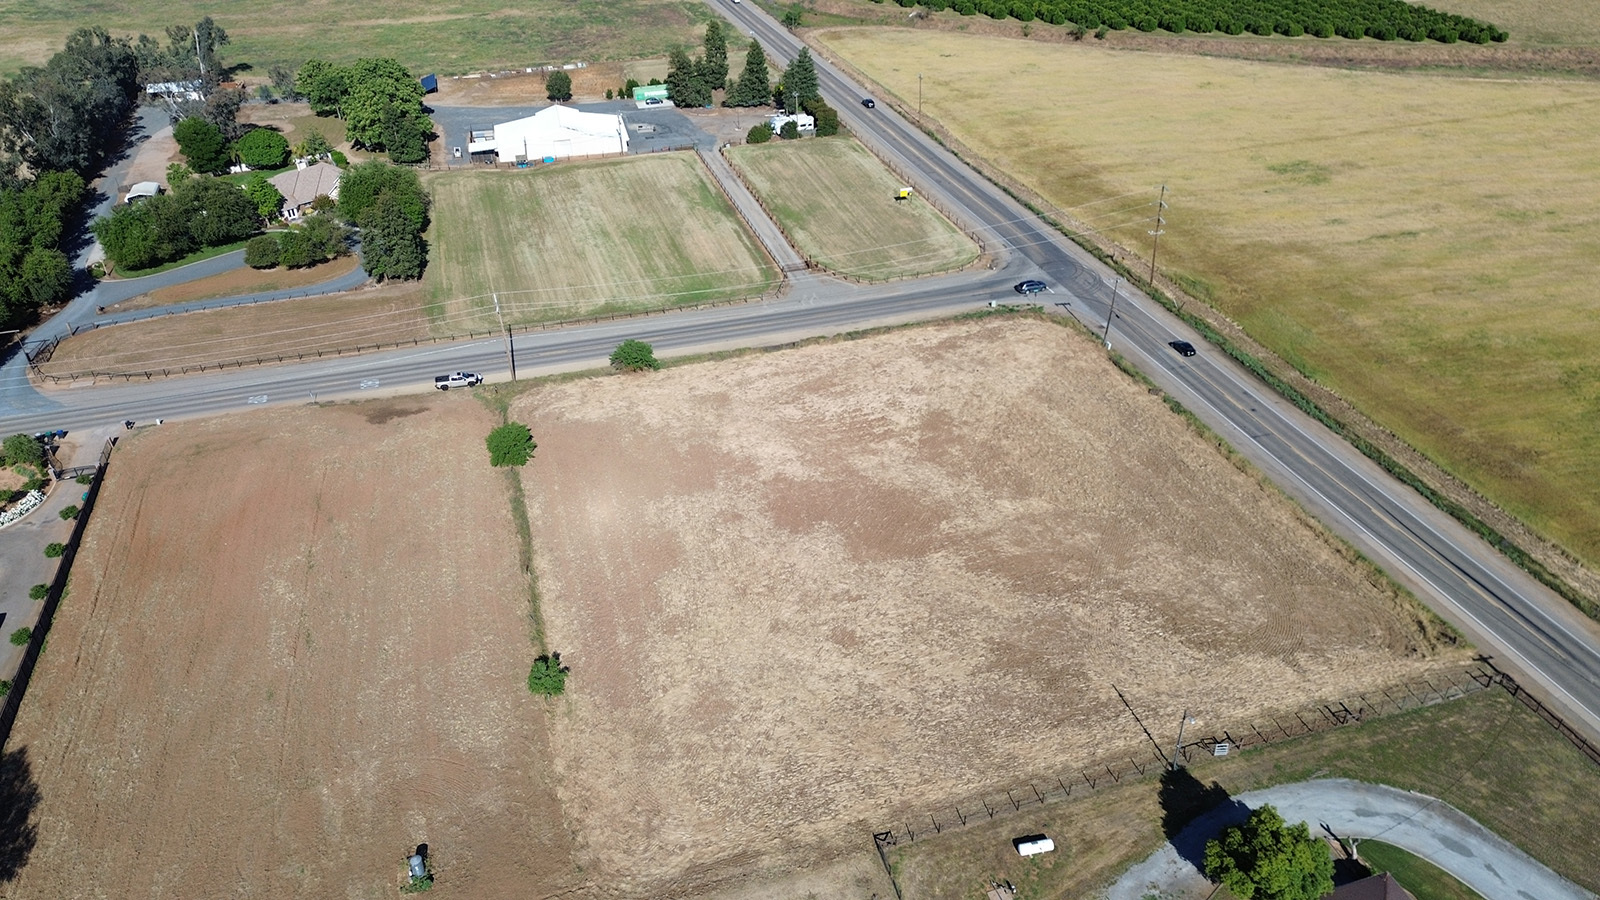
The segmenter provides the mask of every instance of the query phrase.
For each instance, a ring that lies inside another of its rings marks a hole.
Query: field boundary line
[[[1183,764],[1198,756],[1237,752],[1360,723],[1370,717],[1386,715],[1455,700],[1500,685],[1527,705],[1600,766],[1600,748],[1595,748],[1487,660],[1479,658],[1474,665],[1455,672],[1443,671],[1408,681],[1391,684],[1286,713],[1268,713],[1185,742],[1176,750]],[[976,821],[987,821],[1020,812],[1023,808],[1057,802],[1166,769],[1174,762],[1163,749],[1148,744],[1143,752],[1115,754],[1098,758],[1072,771],[1036,776],[952,804],[902,818],[873,830],[874,841],[880,848],[915,842]]]

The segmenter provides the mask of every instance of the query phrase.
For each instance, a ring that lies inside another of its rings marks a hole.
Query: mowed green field
[[[97,24],[115,35],[145,33],[164,41],[166,25],[191,25],[208,14],[229,33],[232,43],[222,50],[224,63],[251,65],[241,76],[264,78],[272,64],[296,68],[308,58],[320,58],[343,63],[365,56],[391,56],[418,73],[454,74],[551,63],[665,56],[674,46],[695,44],[710,13],[705,4],[685,0],[532,0],[511,4],[490,0],[463,0],[445,5],[419,0],[393,0],[380,4],[317,0],[218,4],[186,0],[158,3],[135,0],[8,0],[0,5],[0,74],[11,74],[25,64],[41,64],[60,48],[73,28]]]
[[[962,266],[978,257],[978,246],[920,197],[895,200],[902,183],[856,140],[844,136],[784,141],[730,148],[728,156],[802,252],[831,271],[868,279],[880,279],[945,271]]]
[[[1169,186],[1161,265],[1300,368],[1349,397],[1374,418],[1592,565],[1600,565],[1600,299],[1593,283],[1600,254],[1600,214],[1591,187],[1600,183],[1600,154],[1594,152],[1595,123],[1600,121],[1600,84],[1578,81],[1521,82],[1387,74],[1108,50],[1088,44],[1050,45],[932,32],[855,30],[827,33],[825,43],[901,97],[915,97],[922,71],[924,108],[975,150],[1092,226],[1132,223],[1110,233],[1126,246],[1148,253],[1148,217],[1160,183]]]
[[[591,314],[656,308],[756,296],[778,285],[779,275],[693,153],[664,153],[596,162],[564,163],[527,171],[466,171],[433,175],[425,181],[434,198],[430,265],[424,277],[434,321],[447,331],[475,321],[494,322],[491,292],[497,292],[507,322],[538,322]]]

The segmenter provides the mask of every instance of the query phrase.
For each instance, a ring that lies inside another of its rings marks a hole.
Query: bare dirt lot
[[[1113,371],[1095,344],[1053,323],[993,319],[928,327],[644,375],[541,386],[513,401],[512,418],[529,424],[540,443],[539,460],[523,474],[549,641],[574,671],[552,734],[560,797],[575,834],[579,866],[614,896],[686,895],[740,873],[766,873],[860,853],[872,826],[1029,776],[1057,772],[1145,741],[1112,685],[1157,721],[1175,722],[1184,709],[1219,729],[1263,710],[1296,708],[1462,657],[1436,646],[1414,605],[1371,581],[1276,494],[1232,466],[1143,388]]]
[[[119,447],[47,648],[7,747],[9,760],[25,752],[38,791],[38,840],[15,882],[0,885],[0,896],[16,898],[394,897],[405,855],[428,842],[440,876],[432,897],[544,897],[580,886],[550,779],[544,713],[523,684],[531,658],[527,580],[520,568],[506,480],[488,467],[481,439],[496,419],[471,397],[453,395],[314,409],[286,409],[139,431]]]

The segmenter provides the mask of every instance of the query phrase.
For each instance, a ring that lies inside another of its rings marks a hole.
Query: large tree
[[[244,186],[244,193],[255,205],[258,215],[269,222],[279,218],[284,198],[279,190],[262,174],[256,172]]]
[[[234,145],[242,163],[254,169],[270,169],[282,167],[287,163],[289,156],[289,148],[287,140],[282,134],[267,128],[256,128],[244,134]]]
[[[572,84],[570,76],[560,69],[555,69],[547,76],[546,83],[547,99],[558,102],[564,102],[572,99]]]
[[[23,324],[41,307],[64,302],[70,295],[71,265],[61,248],[66,219],[74,213],[86,192],[83,179],[72,172],[46,172],[30,184],[0,189],[0,320],[9,325]]]
[[[384,149],[385,115],[405,117],[415,129],[426,132],[428,122],[421,110],[424,93],[420,83],[406,68],[391,58],[363,58],[349,66],[349,91],[342,103],[342,114],[346,124],[346,138],[355,146],[373,149]]]
[[[698,107],[708,105],[711,98],[710,90],[702,80],[698,63],[690,58],[682,48],[675,48],[669,56],[669,69],[666,81],[669,96],[678,107]]]
[[[1241,900],[1316,900],[1333,891],[1333,864],[1327,845],[1312,836],[1304,821],[1289,826],[1271,804],[1257,808],[1243,824],[1229,827],[1205,846],[1205,872],[1208,877],[1223,884]]]
[[[189,220],[189,233],[200,246],[217,246],[234,242],[250,236],[258,230],[259,218],[255,203],[239,186],[230,181],[214,178],[193,178],[183,183],[171,195]]]
[[[318,116],[338,115],[340,104],[349,89],[349,70],[320,59],[312,59],[303,64],[295,76],[294,88],[297,93],[304,96],[313,113]]]
[[[389,193],[404,211],[419,233],[427,227],[429,202],[416,172],[410,169],[390,165],[377,159],[352,166],[341,174],[338,207],[339,215],[347,221],[358,224],[363,213],[384,193]]]
[[[782,78],[785,97],[794,104],[785,108],[793,112],[799,110],[801,104],[820,97],[819,80],[808,48],[802,47],[793,63],[786,69]]]
[[[0,83],[0,149],[15,159],[0,166],[10,172],[15,169],[14,160],[20,160],[33,171],[70,170],[86,175],[95,169],[108,152],[115,148],[121,127],[133,109],[139,89],[137,60],[130,44],[125,38],[113,38],[102,28],[80,28],[69,37],[63,50],[54,55],[44,67],[24,67],[14,78]]]
[[[361,213],[357,223],[361,230],[363,264],[366,272],[379,280],[414,280],[420,278],[426,265],[427,247],[419,229],[393,194],[386,191]]]
[[[749,46],[743,71],[738,81],[729,92],[724,102],[725,107],[749,107],[767,105],[771,99],[770,73],[766,56],[758,42],[752,40]]]
[[[213,124],[199,117],[188,117],[174,125],[173,136],[192,170],[198,173],[219,173],[228,169],[228,147],[221,131]]]
[[[700,79],[712,90],[723,89],[727,84],[729,70],[726,34],[719,19],[712,19],[707,25],[704,37],[704,51],[700,63]]]

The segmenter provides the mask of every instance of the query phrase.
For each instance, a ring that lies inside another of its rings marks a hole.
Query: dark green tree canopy
[[[394,192],[385,190],[357,216],[356,222],[361,231],[364,270],[378,280],[414,280],[420,278],[426,265],[427,247],[418,226]]]
[[[712,19],[707,25],[704,37],[703,54],[699,65],[701,80],[712,90],[725,88],[728,78],[729,70],[726,34],[719,19]]]
[[[267,128],[256,128],[245,133],[236,143],[235,147],[243,164],[255,169],[269,169],[282,167],[287,163],[289,156],[289,148],[287,140],[282,134]]]
[[[490,457],[491,466],[497,467],[514,466],[523,466],[530,460],[537,446],[527,425],[515,422],[509,422],[492,430],[486,438],[486,442]]]
[[[1305,822],[1288,825],[1272,805],[1265,805],[1253,811],[1244,823],[1228,828],[1207,844],[1205,852],[1205,872],[1208,877],[1223,884],[1241,900],[1318,900],[1333,890],[1333,864],[1327,845],[1312,836]]]
[[[85,194],[85,182],[75,172],[44,172],[30,184],[0,188],[0,320],[11,326],[23,324],[42,307],[64,302],[70,295],[72,267],[61,247],[67,218],[77,210]]]
[[[675,48],[669,56],[669,71],[666,81],[669,96],[678,107],[698,107],[710,104],[711,92],[702,80],[698,63],[690,58],[682,48]]]
[[[349,70],[323,60],[313,59],[304,63],[295,76],[294,87],[296,92],[305,97],[314,114],[324,116],[337,114],[340,103],[349,89]]]
[[[80,28],[69,37],[63,50],[54,55],[43,67],[25,67],[13,78],[0,83],[0,149],[13,158],[0,164],[6,175],[14,174],[17,159],[34,171],[70,170],[85,175],[93,171],[113,148],[140,91],[137,59],[128,39],[112,37],[102,28]]]
[[[729,92],[723,104],[730,107],[750,107],[767,105],[771,100],[770,70],[764,51],[757,41],[752,40],[747,51],[744,68],[738,81]]]
[[[174,125],[174,137],[192,170],[199,173],[218,173],[226,171],[228,167],[227,143],[221,131],[214,125],[200,117],[188,117]]]
[[[802,47],[793,63],[785,70],[782,80],[786,96],[791,97],[799,104],[820,98],[819,82],[814,63],[808,48]],[[794,109],[800,108],[797,104]]]
[[[558,69],[549,73],[546,80],[547,99],[558,102],[564,102],[572,99],[572,85],[570,76],[564,71]]]
[[[373,204],[381,194],[388,192],[411,220],[415,229],[420,232],[427,227],[429,202],[416,172],[411,169],[390,165],[376,159],[350,167],[341,175],[338,205],[339,214],[347,221],[355,223],[365,209]]]
[[[265,220],[270,221],[279,218],[284,198],[279,190],[262,174],[256,172],[244,186],[244,193],[255,205],[258,215]]]
[[[281,260],[281,247],[278,237],[272,234],[264,234],[253,238],[247,243],[245,253],[245,262],[248,267],[259,269],[269,269],[277,267]]]

